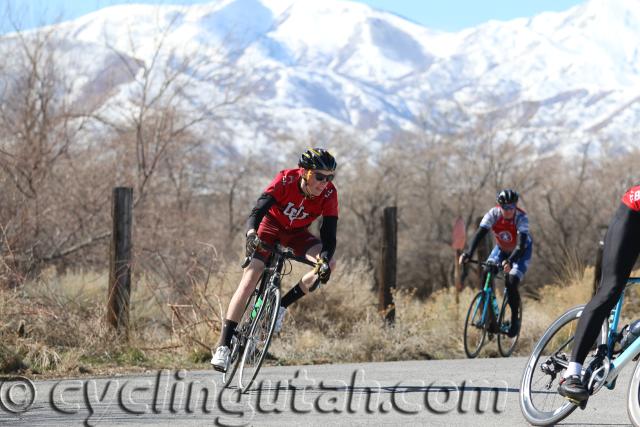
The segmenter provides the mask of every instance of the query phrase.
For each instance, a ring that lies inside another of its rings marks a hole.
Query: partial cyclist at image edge
[[[576,330],[574,346],[568,366],[558,387],[558,392],[563,396],[574,402],[583,402],[589,398],[589,391],[581,376],[583,364],[600,331],[600,327],[618,301],[625,287],[635,263],[640,253],[640,184],[628,189],[622,198],[621,202],[611,220],[605,236],[604,243],[600,284],[595,294],[585,307],[579,320]]]
[[[485,237],[489,230],[493,231],[497,243],[491,252],[487,260],[492,262],[502,267],[505,273],[505,282],[507,295],[512,317],[510,327],[507,334],[510,338],[518,335],[520,327],[520,320],[518,316],[520,305],[520,298],[518,287],[526,272],[531,261],[533,243],[529,230],[529,221],[526,212],[517,206],[519,196],[517,192],[511,189],[504,189],[498,193],[496,199],[497,205],[490,209],[484,216],[466,251],[462,253],[459,260],[460,264],[466,263],[472,256],[481,240]]]
[[[320,148],[311,148],[300,155],[297,168],[280,171],[258,199],[248,218],[246,236],[246,253],[251,259],[231,300],[223,322],[221,334],[211,362],[215,370],[226,372],[229,362],[231,340],[246,305],[264,269],[270,252],[259,246],[262,241],[272,248],[277,240],[281,245],[291,248],[296,256],[304,256],[316,262],[316,267],[308,272],[282,298],[274,332],[280,332],[287,308],[308,293],[313,291],[321,284],[327,283],[335,266],[333,258],[337,242],[338,200],[337,191],[333,183],[337,163],[330,151]],[[308,231],[308,226],[319,217],[323,217],[319,238]]]

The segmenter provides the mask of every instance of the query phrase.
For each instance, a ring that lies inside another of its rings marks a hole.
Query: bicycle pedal
[[[214,370],[218,372],[225,373],[226,373],[227,370],[221,367],[220,367],[213,365],[212,365]]]
[[[582,402],[579,400],[573,399],[567,396],[565,396],[565,399],[571,403],[577,406],[582,406],[582,405],[584,402],[586,406],[586,401],[582,401]]]

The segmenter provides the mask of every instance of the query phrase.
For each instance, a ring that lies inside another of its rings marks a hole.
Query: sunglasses
[[[320,182],[324,182],[325,181],[330,182],[334,179],[335,175],[332,174],[326,175],[316,172],[314,175],[315,179]]]
[[[505,204],[500,207],[504,210],[514,210],[516,208],[516,204]]]

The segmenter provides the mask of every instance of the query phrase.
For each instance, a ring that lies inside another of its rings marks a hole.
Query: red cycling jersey
[[[640,185],[629,188],[622,198],[622,202],[631,209],[635,211],[640,211]]]
[[[338,203],[337,192],[333,183],[329,182],[321,194],[312,198],[306,197],[302,192],[299,185],[304,169],[299,168],[280,171],[264,192],[272,196],[275,200],[267,214],[272,217],[286,230],[298,229],[308,227],[318,216],[338,216]]]

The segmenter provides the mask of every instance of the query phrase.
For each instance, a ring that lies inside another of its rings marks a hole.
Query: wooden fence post
[[[107,322],[114,327],[118,333],[124,335],[128,340],[129,309],[131,288],[132,222],[132,211],[133,189],[128,187],[117,187],[113,189],[112,202],[112,216],[113,224],[110,248],[110,263],[109,286],[107,313]]]
[[[393,292],[396,287],[397,255],[397,209],[394,205],[393,207],[385,207],[383,211],[383,234],[380,269],[381,275],[381,285],[379,289],[379,310],[384,316],[387,324],[393,325],[395,321],[395,306],[393,300]]]
[[[459,295],[463,288],[462,266],[459,263],[459,259],[463,251],[466,244],[466,229],[464,221],[462,217],[458,216],[452,228],[452,241],[451,245],[454,252],[454,288],[455,286],[456,323],[459,319],[459,314],[460,308],[459,299],[460,299]]]

